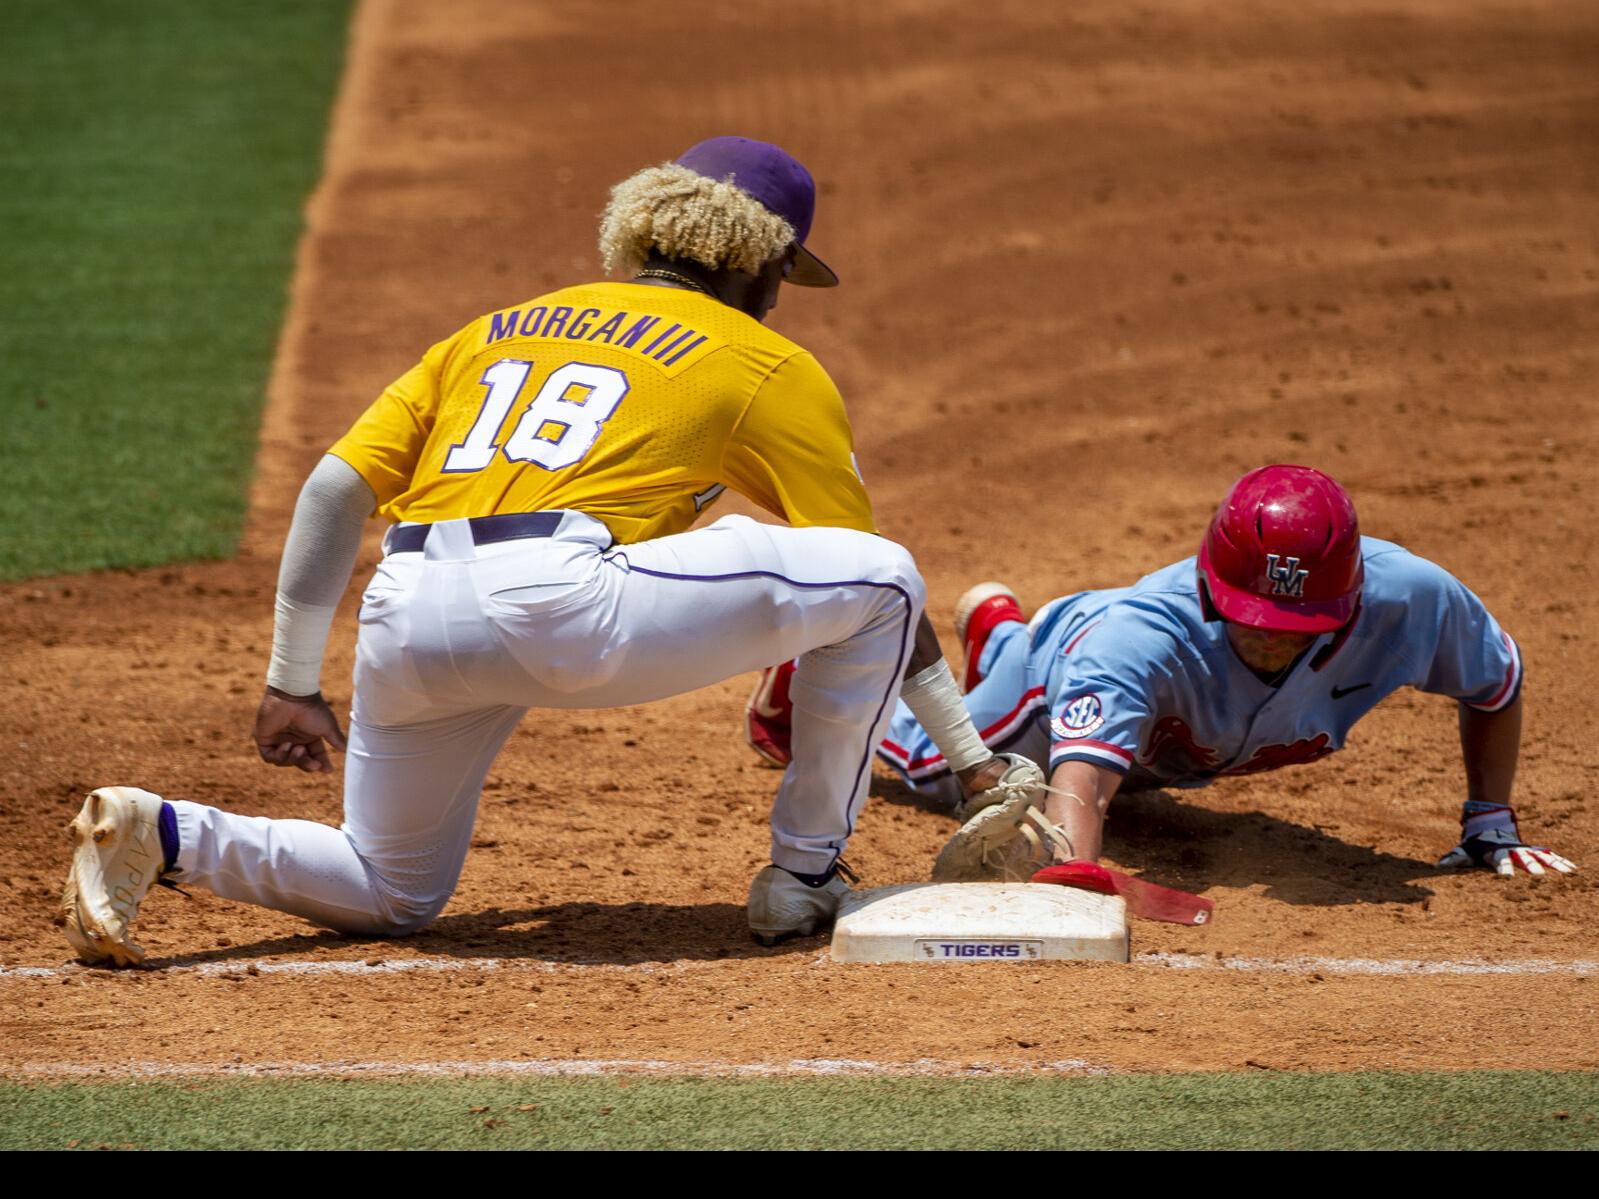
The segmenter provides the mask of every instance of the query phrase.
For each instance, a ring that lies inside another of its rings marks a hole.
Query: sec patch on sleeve
[[[1067,702],[1060,715],[1053,718],[1050,723],[1051,730],[1057,739],[1081,739],[1091,735],[1104,725],[1105,721],[1100,700],[1094,692],[1080,694]]]

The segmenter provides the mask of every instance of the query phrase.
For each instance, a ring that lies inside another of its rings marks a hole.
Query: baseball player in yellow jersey
[[[1004,808],[1037,800],[1042,773],[1026,760],[993,757],[981,744],[922,612],[923,584],[907,551],[877,535],[840,394],[812,355],[762,325],[782,282],[831,287],[837,277],[805,248],[815,200],[809,172],[775,145],[719,137],[617,185],[601,223],[602,256],[631,280],[576,286],[485,315],[437,345],[377,399],[315,469],[302,490],[280,568],[273,653],[254,738],[268,763],[331,771],[329,748],[347,749],[343,826],[247,817],[122,786],[92,792],[71,829],[78,844],[62,905],[67,936],[85,960],[138,961],[128,928],[148,887],[162,875],[352,932],[401,934],[425,927],[450,899],[467,851],[481,785],[500,747],[530,707],[589,708],[645,703],[795,656],[793,758],[773,802],[770,865],[752,883],[748,905],[751,933],[766,943],[826,925],[844,892],[839,859],[866,796],[872,758],[901,692],[943,749],[975,804]],[[373,510],[390,521],[383,559],[363,596],[348,745],[318,686],[333,611],[351,573],[363,522]],[[735,516],[686,532],[698,513],[729,485],[789,522],[782,528]]]

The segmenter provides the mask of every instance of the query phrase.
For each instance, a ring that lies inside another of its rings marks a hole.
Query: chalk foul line
[[[709,1060],[595,1059],[504,1059],[472,1061],[390,1062],[327,1061],[313,1062],[191,1063],[132,1062],[103,1064],[61,1063],[25,1063],[12,1076],[56,1080],[133,1080],[208,1077],[287,1078],[326,1077],[364,1078],[492,1076],[589,1077],[617,1075],[671,1077],[765,1078],[770,1077],[902,1077],[911,1076],[982,1077],[1033,1074],[1107,1075],[1110,1068],[1078,1059],[1031,1063],[1005,1062],[956,1062],[934,1059],[888,1062],[847,1059],[793,1059],[779,1062],[739,1063]]]
[[[312,961],[256,962],[209,962],[158,967],[138,972],[144,976],[246,977],[284,975],[378,976],[408,973],[670,973],[720,969],[728,959],[699,961],[626,963],[508,958],[398,957]],[[1133,966],[1180,970],[1369,976],[1508,975],[1599,976],[1599,961],[1542,959],[1461,959],[1457,960],[1340,958],[1304,955],[1276,958],[1157,952],[1134,954]],[[61,966],[0,966],[0,981],[78,977],[84,979],[115,978],[125,974],[71,963]],[[1023,968],[1049,968],[1070,963],[1034,963]],[[826,951],[817,958],[815,965],[832,965]]]
[[[1486,959],[1443,960],[1413,959],[1336,958],[1304,955],[1281,958],[1262,958],[1150,952],[1134,955],[1133,963],[1176,969],[1305,974],[1387,976],[1485,975],[1564,975],[1587,976],[1599,974],[1599,961],[1583,960],[1527,959],[1495,961]]]
[[[514,1058],[471,1061],[359,1061],[188,1063],[141,1061],[90,1064],[63,1062],[26,1063],[5,1073],[43,1080],[157,1080],[167,1078],[450,1077],[473,1076],[590,1077],[610,1075],[725,1078],[958,1076],[965,1077],[1053,1074],[1095,1076],[1111,1073],[1108,1067],[1079,1059],[1023,1063],[925,1059],[897,1062],[821,1058],[749,1063],[703,1060]],[[1369,976],[1506,975],[1599,976],[1599,960],[1463,960],[1336,958],[1305,955],[1269,958],[1148,952],[1134,955],[1133,966],[1169,970]],[[413,958],[235,963],[213,962],[177,965],[138,972],[143,976],[378,976],[415,973],[660,973],[716,969],[722,961],[655,963],[552,962],[534,959],[417,957]],[[45,979],[117,980],[130,973],[89,969],[74,963],[59,967],[0,967],[0,982]],[[1036,963],[1022,968],[1049,968],[1066,963]],[[812,964],[830,964],[825,951]]]

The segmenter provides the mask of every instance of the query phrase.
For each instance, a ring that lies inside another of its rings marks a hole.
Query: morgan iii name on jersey
[[[376,492],[380,514],[395,522],[429,522],[510,512],[572,508],[600,519],[622,545],[682,532],[728,486],[794,526],[831,526],[876,532],[870,505],[855,468],[850,427],[838,390],[813,356],[747,315],[698,292],[629,283],[601,283],[565,289],[480,318],[428,351],[420,363],[387,389],[329,451],[353,466]]]
[[[1513,703],[1523,675],[1519,650],[1474,594],[1444,569],[1393,543],[1362,537],[1365,582],[1357,617],[1344,631],[1322,635],[1276,686],[1261,680],[1231,649],[1222,621],[1205,621],[1192,557],[1156,572],[1125,589],[1086,592],[1052,602],[1031,622],[1028,672],[1048,722],[1051,766],[1082,759],[1126,775],[1125,787],[1199,786],[1218,776],[1251,773],[1318,759],[1341,748],[1354,724],[1384,698],[1405,685],[1450,697],[1490,712]]]

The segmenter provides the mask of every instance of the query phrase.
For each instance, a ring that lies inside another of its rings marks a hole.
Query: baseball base
[[[916,883],[851,892],[843,901],[835,925],[831,949],[834,960],[853,963],[1078,960],[1129,961],[1130,946],[1126,905],[1123,898],[1064,887],[1025,883]]]

